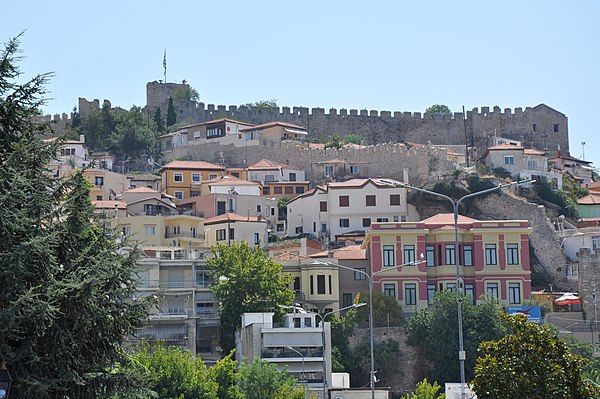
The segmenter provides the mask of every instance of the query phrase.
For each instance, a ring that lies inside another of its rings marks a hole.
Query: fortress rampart
[[[400,112],[330,108],[327,112],[324,108],[288,107],[260,107],[206,104],[201,102],[188,101],[175,104],[178,123],[198,123],[225,117],[256,124],[277,121],[287,122],[303,126],[309,130],[309,137],[323,136],[328,137],[335,133],[341,136],[355,133],[364,137],[366,144],[393,142],[407,142],[458,145],[464,145],[466,140],[481,151],[489,144],[491,136],[499,136],[521,141],[525,146],[541,149],[568,151],[568,120],[565,115],[543,104],[533,107],[500,110],[499,106],[475,108],[466,112],[466,122],[462,112],[451,114],[423,114],[419,112]],[[182,84],[151,82],[147,84],[147,112],[153,112],[158,106],[165,113],[168,97]]]

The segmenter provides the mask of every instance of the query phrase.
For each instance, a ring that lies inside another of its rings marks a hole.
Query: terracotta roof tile
[[[124,193],[160,193],[156,190],[155,190],[145,187],[138,187],[130,189],[129,189],[123,192]]]
[[[226,214],[219,215],[205,220],[205,225],[214,224],[230,221],[239,222],[266,222],[266,220],[262,218],[260,219],[257,217],[249,217],[236,214],[232,213],[224,213]]]
[[[423,223],[430,224],[449,224],[454,225],[454,213],[439,213],[429,218],[422,220]],[[462,215],[458,215],[458,223],[469,223],[476,222],[479,220],[468,217]]]
[[[251,127],[247,128],[239,129],[241,133],[241,131],[248,131],[262,129],[277,126],[287,127],[296,129],[305,130],[307,128],[300,126],[284,122],[272,121],[274,122],[269,122],[264,124],[258,125]]]
[[[600,195],[596,194],[590,194],[577,200],[577,204],[580,205],[595,205],[600,204]]]
[[[189,169],[210,170],[225,170],[225,167],[215,164],[203,161],[173,161],[160,168],[159,172],[169,169]]]
[[[127,208],[127,204],[123,201],[109,200],[104,200],[100,201],[92,201],[92,204],[95,208],[100,209],[115,209],[115,205],[117,205],[117,209],[125,209]]]
[[[266,159],[263,159],[251,165],[246,169],[251,170],[269,170],[285,168],[292,169],[289,165],[285,165],[271,161]]]

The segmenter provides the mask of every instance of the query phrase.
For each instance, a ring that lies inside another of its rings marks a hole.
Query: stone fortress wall
[[[358,149],[351,148],[333,149],[311,149],[303,148],[295,143],[285,142],[277,142],[264,145],[241,147],[211,143],[203,145],[176,147],[163,154],[163,161],[178,159],[201,160],[216,163],[221,163],[228,167],[246,167],[262,159],[266,159],[306,171],[306,179],[313,182],[322,183],[325,179],[323,166],[316,163],[337,159],[346,161],[350,163],[364,163],[369,166],[363,170],[369,170],[357,176],[345,176],[349,179],[353,177],[384,177],[402,180],[404,169],[408,169],[409,181],[416,184],[434,176],[439,176],[450,173],[454,168],[453,163],[447,159],[446,151],[435,148],[429,145],[421,146],[413,146],[397,143],[378,144]]]
[[[339,109],[332,108],[326,112],[324,108],[288,107],[259,107],[214,105],[190,101],[175,104],[178,119],[178,123],[198,123],[224,117],[240,120],[256,124],[277,121],[287,122],[306,127],[309,132],[309,137],[330,136],[335,132],[341,136],[356,133],[364,137],[367,144],[391,142],[407,142],[458,145],[465,145],[465,123],[462,112],[444,115],[440,114],[426,115],[419,112],[396,112],[371,110]],[[534,107],[520,108],[502,110],[498,107],[480,107],[466,112],[466,135],[470,145],[477,147],[480,153],[489,144],[490,138],[495,135],[521,141],[528,147],[543,149],[568,151],[568,118],[563,114],[543,104]],[[185,84],[150,82],[147,85],[147,100],[146,111],[150,113],[160,106],[162,113],[166,113],[168,97]]]
[[[530,243],[533,248],[541,270],[535,270],[549,276],[555,285],[556,290],[576,290],[577,282],[567,280],[566,273],[567,258],[562,249],[560,240],[552,223],[548,220],[544,206],[527,202],[525,199],[513,196],[509,191],[500,195],[494,194],[488,195],[482,198],[475,198],[476,204],[482,214],[491,219],[497,220],[506,219],[521,219],[526,218],[529,222],[529,226],[533,229],[530,238]],[[532,264],[532,270],[536,266]]]

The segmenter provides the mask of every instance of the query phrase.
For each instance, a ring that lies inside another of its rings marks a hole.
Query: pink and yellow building
[[[530,297],[531,291],[529,252],[529,236],[532,230],[526,220],[505,220],[483,221],[461,216],[458,221],[458,249],[455,243],[454,214],[443,213],[418,222],[382,223],[373,223],[367,233],[363,246],[369,250],[372,270],[375,274],[373,280],[374,287],[398,300],[406,313],[413,313],[428,306],[431,302],[436,291],[445,290],[456,291],[456,271],[455,254],[458,253],[458,262],[463,282],[463,292],[478,301],[485,297],[495,297],[502,306],[519,306]],[[415,265],[405,264],[421,260],[425,261]]]

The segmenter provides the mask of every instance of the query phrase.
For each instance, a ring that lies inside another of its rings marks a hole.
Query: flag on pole
[[[596,292],[595,288],[593,288],[592,293],[592,301],[595,306],[596,304]]]
[[[166,73],[167,63],[166,54],[166,50],[165,48],[163,62],[163,66],[165,70]]]

